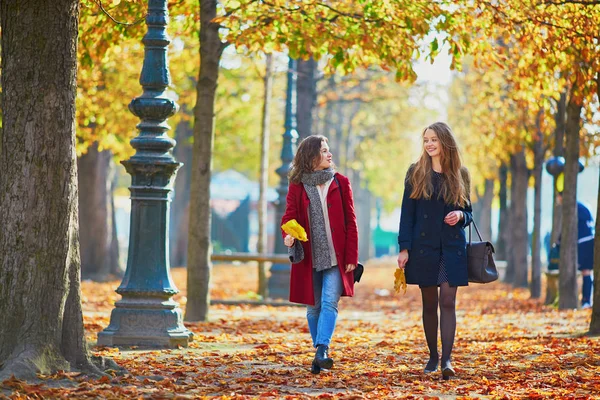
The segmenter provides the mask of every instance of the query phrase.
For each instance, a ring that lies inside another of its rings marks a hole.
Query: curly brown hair
[[[463,207],[469,202],[470,179],[468,170],[463,166],[457,144],[451,129],[445,122],[437,122],[423,129],[422,137],[428,129],[433,130],[436,134],[441,145],[441,165],[445,178],[443,182],[440,195],[447,204],[452,204]],[[430,199],[433,193],[432,174],[433,169],[431,158],[423,148],[422,154],[417,162],[411,166],[408,176],[409,181],[412,187],[410,198],[415,199],[425,198]]]
[[[303,174],[313,172],[317,163],[321,156],[321,147],[323,142],[328,143],[328,139],[324,136],[320,135],[311,135],[302,140],[298,147],[297,151],[291,164],[288,176],[289,181],[296,184],[300,183]]]

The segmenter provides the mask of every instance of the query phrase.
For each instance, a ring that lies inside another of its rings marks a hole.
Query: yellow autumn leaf
[[[287,222],[281,226],[284,232],[285,232],[291,236],[296,239],[304,242],[308,241],[307,235],[305,229],[294,219]]]
[[[394,275],[395,277],[394,286],[394,290],[396,294],[400,293],[401,290],[403,290],[403,294],[407,293],[406,292],[407,286],[405,274],[404,269],[398,268],[397,268]]]

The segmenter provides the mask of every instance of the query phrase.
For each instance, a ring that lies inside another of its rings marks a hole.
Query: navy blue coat
[[[470,204],[463,208],[455,205],[445,204],[444,199],[437,199],[437,192],[429,199],[410,199],[412,188],[408,180],[411,169],[409,168],[405,182],[405,189],[402,204],[398,240],[400,251],[407,249],[409,253],[409,257],[405,271],[407,284],[417,284],[421,287],[436,286],[439,272],[440,256],[443,251],[449,286],[468,286],[465,227],[472,223],[472,209]],[[451,226],[443,222],[445,216],[450,212],[457,210],[464,212],[464,218],[455,225]],[[465,168],[463,175],[469,188],[468,173]]]
[[[585,205],[578,201],[577,204],[578,226],[578,270],[589,269],[593,269],[594,245],[594,221],[591,212]]]

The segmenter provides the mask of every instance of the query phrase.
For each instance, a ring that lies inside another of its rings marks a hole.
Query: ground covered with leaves
[[[31,398],[210,398],[236,399],[269,398],[379,399],[384,398],[531,398],[597,398],[600,394],[600,339],[584,336],[590,321],[590,310],[559,311],[544,305],[542,300],[531,300],[527,290],[514,290],[500,282],[459,288],[457,302],[457,334],[453,356],[457,377],[449,381],[441,381],[441,373],[424,375],[422,371],[428,356],[422,330],[420,293],[417,287],[409,287],[406,294],[393,294],[395,261],[391,258],[368,263],[354,298],[343,298],[340,305],[340,315],[331,349],[335,364],[333,369],[314,376],[309,372],[313,355],[303,307],[255,305],[212,305],[209,322],[185,324],[195,335],[190,348],[167,350],[121,349],[92,347],[93,354],[110,357],[127,370],[126,374],[94,379],[71,372],[39,377],[39,382],[4,381],[0,398],[22,399]],[[84,320],[90,343],[94,344],[99,331],[108,325],[111,308],[118,296],[114,291],[119,281],[105,283],[83,282]],[[251,298],[256,285],[256,267],[251,265],[216,265],[213,270],[212,298],[218,300]],[[181,292],[174,298],[186,307],[185,269],[172,270],[174,279]]]

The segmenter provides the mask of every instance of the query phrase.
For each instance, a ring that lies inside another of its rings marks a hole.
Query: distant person
[[[440,326],[442,347],[441,364],[442,377],[446,380],[455,375],[451,362],[451,358],[456,328],[455,302],[458,286],[468,286],[468,281],[465,227],[472,222],[472,211],[469,194],[470,180],[468,170],[462,165],[458,147],[450,127],[446,123],[438,122],[426,128],[422,133],[423,151],[418,161],[410,166],[406,175],[398,239],[400,250],[397,262],[399,268],[405,269],[407,284],[418,284],[421,290],[423,309],[422,313],[423,325],[429,353],[429,359],[424,368],[426,374],[435,372],[438,368],[439,358],[437,347],[438,315],[438,304],[440,311]]]
[[[584,309],[591,307],[592,303],[593,277],[594,241],[595,232],[594,221],[590,210],[581,202],[577,200],[578,236],[578,270],[581,271],[582,279],[582,293],[581,304]],[[558,192],[557,203],[562,204],[562,192]]]
[[[338,314],[338,303],[341,296],[354,296],[354,271],[358,262],[358,232],[351,186],[348,178],[336,172],[327,140],[324,136],[313,135],[304,139],[299,145],[289,173],[289,189],[286,201],[286,209],[281,222],[283,224],[294,219],[305,229],[309,240],[305,242],[296,241],[292,236],[283,233],[285,245],[289,248],[290,258],[292,262],[290,282],[290,301],[307,305],[307,318],[309,330],[316,353],[310,369],[313,374],[318,374],[322,369],[332,369],[334,361],[328,353]]]

